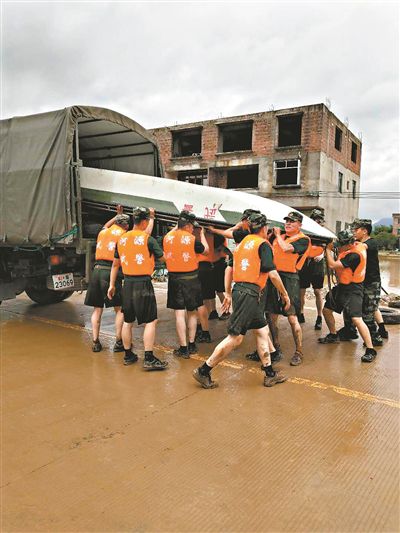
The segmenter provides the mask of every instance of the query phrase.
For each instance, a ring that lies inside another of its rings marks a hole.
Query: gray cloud
[[[3,80],[2,115],[30,114],[80,103],[108,107],[129,115],[146,127],[152,127],[267,110],[273,104],[275,109],[322,102],[328,97],[332,100],[332,111],[341,119],[348,117],[352,131],[363,135],[362,191],[398,190],[398,5],[391,3],[231,3],[55,3],[3,3]],[[397,201],[361,200],[360,215],[379,218],[400,210]]]

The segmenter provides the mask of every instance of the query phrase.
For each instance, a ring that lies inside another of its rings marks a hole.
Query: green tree
[[[390,250],[395,249],[397,245],[398,238],[390,233],[386,231],[382,231],[374,235],[374,237],[377,243],[379,249]]]
[[[375,236],[381,233],[392,233],[393,227],[394,226],[388,226],[382,225],[380,226],[376,226],[373,230],[371,234],[373,236]]]

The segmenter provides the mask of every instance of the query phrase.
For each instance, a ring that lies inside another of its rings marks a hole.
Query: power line
[[[306,192],[294,191],[287,191],[283,192],[275,192],[273,196],[297,197],[323,197],[345,199],[343,198],[362,199],[372,199],[393,200],[400,199],[400,191],[383,191],[361,192],[357,192],[353,193],[352,191],[345,192],[333,191],[310,191]]]

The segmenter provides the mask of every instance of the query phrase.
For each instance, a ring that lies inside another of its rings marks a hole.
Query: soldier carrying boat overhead
[[[256,335],[258,352],[262,363],[262,369],[265,373],[264,386],[268,387],[284,382],[287,378],[280,372],[273,370],[270,357],[268,328],[263,309],[259,302],[268,276],[282,298],[286,311],[290,306],[290,299],[281,279],[275,269],[273,258],[272,247],[267,241],[268,226],[266,216],[260,213],[253,213],[249,218],[249,233],[236,248],[233,255],[233,279],[235,283],[232,292],[230,279],[226,285],[226,295],[222,310],[229,309],[232,301],[233,305],[233,311],[228,322],[228,336],[218,344],[211,355],[204,364],[193,372],[194,379],[200,383],[203,388],[208,389],[216,388],[219,384],[211,379],[211,371],[237,347],[242,343],[244,336],[248,330],[253,329]]]
[[[124,282],[122,296],[122,310],[124,317],[122,332],[123,347],[125,352],[124,365],[131,365],[138,360],[137,354],[132,351],[132,326],[136,319],[139,324],[145,323],[143,335],[144,351],[143,369],[148,370],[163,370],[168,366],[168,362],[159,360],[153,353],[157,320],[157,305],[151,278],[155,265],[155,257],[160,261],[165,260],[163,252],[155,239],[146,231],[154,218],[154,211],[144,207],[137,207],[133,212],[134,228],[119,238],[115,252],[110,278],[110,285],[108,291],[109,298],[113,298],[116,288],[116,280],[120,265],[124,276]]]
[[[385,327],[382,316],[379,310],[379,304],[381,289],[381,281],[378,251],[376,240],[371,237],[372,227],[372,221],[369,219],[355,219],[352,225],[353,237],[358,241],[363,243],[366,248],[367,257],[365,278],[363,282],[364,289],[363,304],[363,319],[370,331],[372,342],[374,346],[383,346],[383,339],[388,339],[388,333]]]
[[[340,339],[336,329],[335,319],[333,313],[339,313],[346,312],[359,332],[367,349],[360,359],[364,362],[372,362],[378,354],[373,347],[370,332],[362,317],[363,295],[363,282],[365,278],[366,266],[366,248],[364,244],[356,242],[352,232],[348,230],[344,230],[338,233],[336,245],[338,249],[338,257],[335,261],[332,250],[333,244],[329,244],[327,248],[327,259],[328,267],[335,270],[339,282],[327,296],[323,314],[329,330],[329,334],[318,339],[321,344],[339,343]]]
[[[259,210],[248,208],[243,211],[243,212],[240,220],[232,227],[225,230],[217,229],[211,226],[208,229],[218,236],[233,239],[236,245],[240,244],[244,238],[250,235],[250,219],[252,215],[261,214]],[[274,335],[271,326],[268,334],[269,350],[272,362],[276,362],[280,360],[282,356],[281,351],[275,347],[270,337]],[[265,309],[266,297],[266,287],[264,287],[260,294],[259,304],[262,314],[266,313],[265,318],[270,326],[270,318]],[[261,361],[257,348],[253,352],[246,354],[246,359],[254,361]],[[223,317],[229,318],[229,308],[220,316]],[[227,248],[228,255],[232,255],[230,251]],[[232,257],[227,261],[231,263]]]
[[[163,245],[168,273],[168,285],[167,308],[175,310],[176,328],[180,346],[173,351],[173,355],[187,359],[193,354],[198,352],[195,342],[197,319],[197,310],[203,306],[201,286],[198,276],[198,254],[208,255],[208,247],[203,228],[200,232],[200,240],[197,240],[194,234],[194,227],[198,225],[195,215],[184,209],[179,216],[177,227],[165,235]]]
[[[315,296],[317,312],[317,316],[314,328],[316,330],[322,330],[322,317],[323,299],[322,292],[324,281],[324,247],[320,246],[312,245],[307,258],[302,268],[299,272],[301,306],[300,313],[298,317],[300,324],[305,322],[304,312],[305,296],[306,290],[311,284]],[[323,227],[325,223],[324,212],[320,209],[313,209],[309,217]]]
[[[281,354],[278,338],[278,315],[286,316],[290,325],[295,345],[295,351],[290,361],[291,366],[298,366],[303,362],[302,331],[297,317],[300,311],[300,297],[299,272],[307,258],[311,245],[310,239],[301,230],[303,217],[301,213],[292,210],[284,219],[285,234],[281,234],[280,228],[274,226],[273,231],[275,238],[273,242],[274,261],[277,270],[290,297],[291,305],[289,309],[283,308],[278,292],[269,279],[267,286],[267,297],[266,308],[270,315],[273,338],[276,350]]]
[[[121,311],[122,292],[122,276],[117,276],[115,283],[115,293],[111,299],[107,295],[111,270],[117,241],[128,229],[130,220],[130,216],[123,214],[123,206],[117,205],[117,214],[104,225],[97,238],[94,269],[86,295],[84,303],[89,306],[93,306],[93,310],[91,320],[93,341],[92,348],[93,353],[102,351],[102,345],[99,339],[101,320],[104,308],[114,307],[115,313],[115,328],[116,340],[113,349],[114,352],[123,352],[122,336],[123,315]]]

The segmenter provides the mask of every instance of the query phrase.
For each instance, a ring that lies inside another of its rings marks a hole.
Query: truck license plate
[[[70,288],[74,286],[74,282],[73,273],[66,273],[64,274],[53,275],[52,277],[54,290],[64,290]]]

